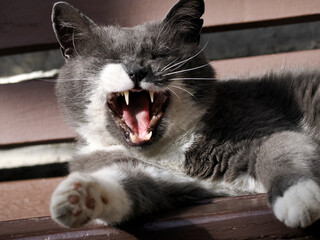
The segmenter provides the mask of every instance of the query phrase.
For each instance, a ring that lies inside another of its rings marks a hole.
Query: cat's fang
[[[151,131],[145,136],[145,140],[150,140],[152,135],[152,131]]]
[[[133,135],[130,131],[130,139],[132,143],[137,143],[138,142],[138,138],[134,133]]]
[[[154,101],[154,92],[153,91],[149,91],[150,99],[152,104]]]
[[[126,92],[123,92],[125,99],[126,104],[129,105],[129,91],[124,91]]]
[[[149,132],[149,133],[142,138],[141,138],[135,134],[134,134],[130,132],[129,136],[132,143],[137,144],[135,143],[140,143],[145,141],[149,141],[151,139],[152,135],[152,131]]]

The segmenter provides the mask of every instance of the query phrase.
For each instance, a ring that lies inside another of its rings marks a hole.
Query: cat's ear
[[[181,0],[174,5],[172,9],[168,12],[163,22],[166,29],[171,30],[171,34],[180,34],[186,41],[191,42],[199,42],[200,37],[200,33],[203,23],[203,19],[200,18],[204,13],[204,8],[205,8],[203,0]]]
[[[62,53],[65,58],[70,58],[74,55],[78,53],[82,43],[89,39],[91,34],[92,37],[94,30],[98,28],[96,24],[77,9],[69,4],[65,2],[58,2],[53,6],[52,15],[52,22],[54,31],[61,48]]]

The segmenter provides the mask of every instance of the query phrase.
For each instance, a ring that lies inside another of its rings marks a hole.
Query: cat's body
[[[211,197],[261,192],[267,192],[270,204],[280,220],[293,227],[309,225],[320,217],[320,176],[319,125],[320,71],[271,74],[249,79],[215,80],[213,71],[198,45],[204,7],[202,0],[180,0],[162,22],[147,24],[133,28],[99,27],[67,3],[55,4],[53,16],[54,27],[64,55],[67,59],[65,67],[61,70],[57,90],[59,101],[80,137],[78,153],[70,163],[71,175],[59,185],[52,198],[51,211],[53,218],[62,225],[70,227],[80,226],[93,219],[101,219],[110,224],[118,224],[143,214],[147,214]]]

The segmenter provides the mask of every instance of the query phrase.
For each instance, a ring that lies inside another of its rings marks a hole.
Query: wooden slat
[[[207,1],[206,2],[206,12],[204,16],[205,22],[205,26],[211,28],[211,31],[223,31],[233,29],[239,29],[251,27],[259,27],[301,22],[320,20],[320,1],[316,0],[280,0],[227,0],[229,1],[221,0]]]
[[[69,229],[63,228],[54,223],[48,216],[44,218],[34,218],[22,220],[5,222],[0,222],[0,240],[23,240],[59,240],[63,239],[76,240],[80,239],[101,240],[137,240],[134,236],[128,233],[116,228],[101,226],[90,227],[85,227],[77,229]]]
[[[54,83],[44,81],[36,80],[27,82],[10,85],[0,85],[0,107],[1,111],[0,118],[0,146],[37,142],[41,142],[72,139],[75,135],[66,124],[57,106],[56,99],[54,93]],[[294,69],[306,67],[315,68],[319,68],[320,56],[320,50],[310,50],[305,51],[250,57],[210,62],[216,71],[219,78],[221,77],[259,75],[271,70],[277,71]]]
[[[239,28],[281,24],[293,22],[300,22],[320,19],[320,1],[318,0],[249,0],[206,0],[205,26],[214,31],[219,31]],[[18,52],[52,48],[57,47],[56,41],[52,29],[50,19],[52,5],[57,0],[0,0],[0,37],[0,55]],[[108,1],[102,0],[94,0],[89,3],[85,0],[69,0],[69,2],[74,5],[89,16],[98,23],[107,25],[112,24],[118,24],[124,26],[132,26],[149,21],[162,19],[167,12],[177,0],[112,0]]]
[[[72,239],[84,237],[86,233],[92,239],[134,239],[133,235],[138,239],[181,239],[182,235],[184,239],[235,239],[244,239],[259,238],[264,239],[287,238],[294,239],[298,237],[308,239],[318,239],[320,232],[319,233],[320,222],[305,230],[288,228],[278,221],[274,217],[266,202],[266,195],[262,194],[258,195],[244,196],[229,198],[221,198],[205,201],[195,206],[182,208],[164,212],[153,216],[145,217],[121,227],[122,230],[92,224],[75,230],[69,230],[62,228],[45,216],[49,214],[48,206],[51,193],[55,187],[61,180],[61,177],[56,179],[49,179],[13,182],[0,184],[0,191],[7,194],[0,194],[0,210],[1,214],[0,225],[0,240],[5,239],[62,239],[62,236]]]
[[[294,71],[308,69],[319,69],[320,63],[320,49],[316,50],[310,50],[276,54],[257,56],[224,60],[214,61],[211,62],[212,67],[216,70],[217,76],[219,78],[224,77],[231,78],[229,77],[245,76],[255,76],[263,74],[272,71],[278,72],[285,71]]]
[[[52,178],[48,179],[43,179],[22,181],[6,182],[0,182],[0,192],[3,194],[0,194],[0,221],[14,220],[15,219],[32,218],[46,216],[50,216],[49,209],[49,204],[52,193],[59,183],[61,182],[62,178]],[[0,234],[1,236],[1,229]]]
[[[17,84],[0,85],[0,145],[7,145],[29,143],[44,141],[51,141],[63,139],[69,139],[74,137],[73,133],[65,123],[63,118],[58,108],[56,98],[54,92],[54,82],[50,82],[37,80],[38,81],[30,81]]]

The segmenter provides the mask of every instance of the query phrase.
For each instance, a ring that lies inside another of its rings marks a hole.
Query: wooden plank
[[[277,72],[286,71],[293,71],[307,69],[319,69],[320,61],[320,49],[315,50],[310,50],[285,53],[274,54],[249,57],[232,59],[215,61],[210,62],[212,66],[216,71],[218,79],[219,78],[245,77],[251,76],[255,76],[267,73],[271,71]]]
[[[74,132],[67,126],[58,108],[54,91],[54,83],[40,80],[36,80],[27,82],[10,85],[0,85],[0,106],[1,112],[6,114],[0,114],[0,146],[40,142],[67,140],[73,139],[75,136]],[[250,57],[216,61],[210,62],[216,71],[219,78],[238,76],[254,76],[265,73],[268,71],[277,71],[295,69],[300,69],[304,67],[315,68],[319,68],[320,56],[320,50],[310,50],[305,51]]]
[[[64,237],[71,239],[90,237],[90,239],[135,239],[178,239],[197,239],[250,239],[257,238],[266,239],[287,238],[294,239],[298,238],[313,239],[320,237],[319,233],[320,222],[318,222],[311,227],[304,230],[300,229],[289,229],[276,220],[266,202],[266,195],[263,194],[228,198],[219,198],[201,202],[197,205],[164,212],[153,216],[145,217],[125,225],[118,229],[91,224],[78,229],[69,230],[62,228],[55,223],[48,217],[39,217],[49,215],[48,207],[50,195],[54,188],[61,181],[61,177],[57,179],[49,179],[3,183],[0,184],[0,191],[7,193],[0,195],[0,212],[2,213],[0,225],[0,240],[5,239],[61,239]]]
[[[297,0],[234,0],[215,0],[213,1],[206,1],[206,12],[204,16],[205,22],[205,26],[210,28],[212,28],[204,31],[222,31],[234,29],[240,29],[245,28],[270,26],[300,22],[320,20],[320,1],[316,0],[307,0],[303,1]]]
[[[210,28],[211,31],[220,31],[239,28],[281,24],[293,22],[300,22],[320,19],[320,0],[284,0],[280,1],[276,0],[230,0],[226,2],[225,0],[211,0],[206,2],[205,26]],[[5,37],[0,37],[0,55],[14,53],[24,51],[31,51],[58,47],[52,30],[50,18],[52,6],[56,0],[2,0],[0,3],[0,35]],[[177,0],[139,0],[139,3],[135,0],[114,0],[110,1],[98,0],[91,1],[89,5],[86,0],[69,0],[69,2],[74,5],[89,16],[98,23],[107,25],[112,24],[118,24],[124,26],[134,26],[149,21],[158,20],[162,19],[167,12]]]
[[[0,222],[0,240],[14,240],[12,239],[21,240],[56,240],[67,239],[72,240],[81,239],[104,240],[136,240],[136,238],[130,234],[119,229],[114,228],[110,227],[101,226],[89,227],[91,226],[84,227],[77,229],[69,229],[63,228],[54,223],[49,217],[44,217],[40,218],[33,218],[21,220],[12,221],[4,222]]]
[[[273,239],[284,238],[297,239],[303,237],[307,239],[318,239],[319,235],[320,220],[308,229],[292,229],[287,227],[276,219],[267,204],[267,199],[265,194],[259,195],[253,195],[214,199],[204,204],[175,210],[155,216],[151,219],[138,226],[133,225],[124,228],[129,232],[134,235],[139,239],[178,239],[182,236],[186,239],[261,239]]]
[[[61,139],[66,140],[74,137],[74,134],[66,124],[58,108],[56,98],[54,92],[54,82],[42,81],[36,80],[14,84],[0,85],[0,107],[1,111],[0,118],[0,145],[6,145],[30,143],[39,142],[56,141]]]
[[[46,216],[50,216],[49,208],[49,204],[52,193],[63,178],[48,178],[50,179],[26,180],[22,181],[4,182],[0,182],[0,192],[4,193],[0,195],[0,221],[14,220],[15,219],[32,218]],[[0,234],[1,236],[1,229]]]

